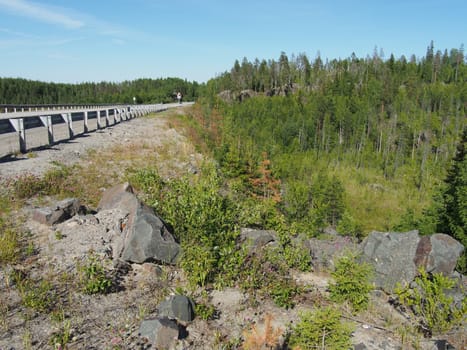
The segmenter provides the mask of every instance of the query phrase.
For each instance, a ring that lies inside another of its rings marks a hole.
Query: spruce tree
[[[467,243],[467,160],[465,156],[466,152],[467,134],[467,128],[464,128],[462,138],[457,147],[457,151],[445,180],[445,187],[441,199],[442,203],[439,214],[439,218],[437,232],[443,232],[450,235],[462,243],[465,247]],[[459,266],[464,273],[467,269],[467,258],[465,249],[463,258]]]

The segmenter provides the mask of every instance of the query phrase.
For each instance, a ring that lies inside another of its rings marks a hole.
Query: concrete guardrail
[[[72,139],[76,136],[84,134],[94,130],[99,130],[124,121],[177,106],[179,104],[153,104],[149,105],[20,105],[0,105],[0,145],[6,146],[0,152],[0,158],[18,152],[25,153],[29,150],[42,146],[50,146],[60,141]],[[43,137],[44,141],[31,145],[27,142],[29,133],[33,131],[37,134],[46,132],[47,138]],[[57,139],[55,129],[66,127],[66,134],[61,139]],[[95,127],[90,127],[91,120]],[[81,124],[78,131],[78,124]]]

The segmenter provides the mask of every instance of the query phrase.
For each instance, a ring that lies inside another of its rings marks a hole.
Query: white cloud
[[[22,0],[0,0],[0,6],[19,16],[29,17],[43,22],[60,25],[70,29],[76,29],[84,26],[84,22],[72,18],[63,12],[57,9],[53,9],[40,4]]]

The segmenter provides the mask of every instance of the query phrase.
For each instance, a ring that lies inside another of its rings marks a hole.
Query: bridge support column
[[[54,143],[53,126],[52,121],[52,117],[50,116],[40,116],[40,119],[43,125],[47,128],[48,136],[48,141],[49,145],[52,145]]]
[[[19,138],[19,142],[20,152],[22,153],[26,153],[27,149],[26,144],[26,135],[24,125],[24,120],[23,118],[20,118],[16,119],[9,119],[10,122],[13,127],[18,134]]]
[[[109,127],[110,123],[109,116],[109,110],[107,109],[106,108],[105,113],[106,127]]]
[[[102,129],[101,115],[101,111],[99,110],[96,111],[97,125],[97,130]]]
[[[89,130],[88,125],[88,111],[85,111],[84,114],[83,122],[84,122],[83,132],[86,133],[88,133]]]
[[[70,139],[74,138],[74,134],[72,122],[72,118],[71,113],[64,113],[66,114],[61,114],[61,115],[63,119],[67,125],[68,126],[69,138]],[[87,127],[86,125],[85,123],[85,127]]]

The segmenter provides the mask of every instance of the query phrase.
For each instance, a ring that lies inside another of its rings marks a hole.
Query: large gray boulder
[[[167,264],[175,264],[180,254],[180,246],[175,240],[173,236],[163,221],[154,213],[153,209],[149,207],[140,201],[133,192],[132,188],[127,184],[121,184],[110,189],[105,192],[98,206],[98,210],[108,210],[119,209],[125,213],[124,219],[119,222],[118,228],[123,236],[120,246],[116,247],[117,252],[113,255],[125,261],[135,263],[142,263],[150,261],[155,261]]]
[[[380,288],[390,293],[392,293],[397,283],[406,284],[410,284],[417,275],[420,268],[424,268],[427,272],[436,273],[442,273],[448,276],[452,275],[458,259],[463,251],[463,246],[450,236],[443,234],[437,234],[420,237],[417,230],[403,233],[393,232],[373,232],[361,243],[362,257],[363,260],[370,263],[374,266],[375,270],[374,282],[376,287]]]

